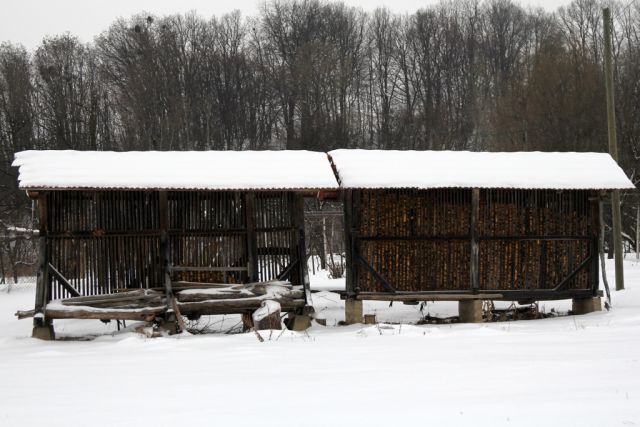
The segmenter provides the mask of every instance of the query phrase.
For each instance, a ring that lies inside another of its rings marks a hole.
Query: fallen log
[[[15,314],[20,320],[23,319],[27,318],[34,317],[35,313],[35,310],[33,309],[31,310],[18,310]]]
[[[151,322],[159,315],[163,314],[165,310],[165,306],[157,307],[150,307],[133,310],[100,309],[89,307],[75,307],[71,309],[59,306],[45,309],[45,316],[50,319],[86,319],[109,320],[125,320],[144,321]]]
[[[172,288],[174,291],[188,289],[204,289],[227,288],[233,285],[222,283],[214,283],[200,282],[180,281],[172,282]],[[161,290],[165,288],[156,288]]]
[[[293,289],[293,286],[288,282],[274,280],[274,281],[251,283],[244,285],[246,290],[256,295],[265,295],[271,293],[285,293]]]
[[[86,303],[74,302],[69,302],[65,300],[60,301],[63,305],[71,307],[79,307],[88,306],[96,308],[132,309],[152,306],[157,306],[164,305],[164,298],[160,295],[150,298],[137,298],[120,301],[99,301]]]
[[[218,300],[211,300],[196,302],[178,302],[178,306],[182,314],[187,315],[191,313],[198,313],[204,315],[227,314],[240,314],[258,309],[265,300],[265,297],[255,297],[251,298]],[[292,311],[305,306],[305,299],[295,299],[282,297],[268,299],[279,302],[283,311]]]
[[[218,290],[216,288],[215,292],[205,292],[208,290],[188,290],[191,292],[181,292],[177,293],[176,298],[179,302],[197,302],[201,301],[222,299],[243,298],[250,298],[256,296],[247,292],[243,292],[236,290],[230,289]]]
[[[162,304],[162,294],[154,291],[144,290],[137,290],[124,293],[98,295],[94,296],[87,296],[68,298],[61,301],[62,304],[68,306],[87,306],[109,308],[134,308],[137,306],[150,306]]]

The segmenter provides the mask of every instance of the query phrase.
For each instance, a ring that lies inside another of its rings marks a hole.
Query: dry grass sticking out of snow
[[[617,426],[640,425],[640,263],[625,261],[627,290],[613,293],[613,311],[538,320],[483,324],[415,325],[422,315],[416,306],[382,303],[365,303],[365,313],[376,313],[380,325],[335,326],[344,317],[339,296],[324,290],[313,295],[315,307],[327,320],[327,327],[315,325],[306,332],[261,331],[266,342],[259,342],[253,333],[231,335],[222,333],[152,338],[133,332],[133,323],[124,331],[117,332],[114,324],[105,325],[98,321],[57,321],[56,330],[63,341],[47,342],[30,339],[31,322],[15,320],[14,311],[33,306],[33,288],[20,288],[0,293],[0,426],[172,426],[185,424],[251,426],[291,425],[295,426],[388,425],[487,426]],[[429,303],[425,309],[432,315],[446,316],[455,314],[455,303]],[[214,325],[222,320],[221,332],[230,329],[238,319],[231,316],[204,319]],[[570,301],[544,302],[545,310],[567,311]],[[319,287],[341,287],[324,281]]]

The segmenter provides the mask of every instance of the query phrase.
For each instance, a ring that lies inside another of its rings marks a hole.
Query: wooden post
[[[164,277],[164,284],[167,303],[163,327],[170,333],[174,333],[179,332],[178,324],[176,314],[174,310],[174,306],[170,268],[170,259],[168,235],[169,224],[168,215],[168,196],[167,191],[159,191],[159,222],[161,233],[161,238],[160,242],[162,258],[162,269]]]
[[[49,258],[47,243],[48,222],[47,193],[39,191],[38,198],[39,227],[38,248],[38,268],[36,282],[35,311],[33,326],[32,337],[47,340],[52,340],[56,338],[51,320],[47,318],[45,308],[50,299],[49,278],[48,272]]]
[[[470,230],[471,251],[470,270],[470,287],[475,293],[479,288],[479,254],[478,231],[479,205],[480,199],[480,190],[477,188],[472,189],[471,207]]]
[[[608,135],[609,153],[617,163],[618,161],[618,154],[616,136],[615,102],[614,97],[614,87],[611,36],[611,16],[609,8],[603,8],[604,39],[605,73],[608,129]],[[613,190],[611,199],[613,230],[613,239],[615,263],[616,290],[624,290],[623,253],[621,230],[620,195],[618,190]]]
[[[590,225],[591,227],[590,238],[590,246],[589,250],[591,255],[590,278],[591,282],[591,288],[595,297],[598,293],[599,285],[599,274],[601,227],[602,201],[597,192],[592,192],[590,197],[591,209],[591,214],[592,220]]]
[[[345,248],[346,260],[345,277],[346,283],[345,288],[347,295],[354,296],[358,293],[357,259],[356,254],[354,215],[354,190],[344,190],[343,195],[344,223],[345,237]]]
[[[305,295],[305,302],[312,305],[312,301],[310,287],[310,281],[308,273],[304,221],[304,197],[300,194],[293,194],[293,219],[295,229],[298,233],[297,240],[297,249],[299,281],[303,287]]]
[[[248,282],[258,282],[259,280],[257,246],[256,226],[255,203],[255,192],[247,192],[245,195],[245,216],[247,235],[246,248],[247,246],[248,274]]]

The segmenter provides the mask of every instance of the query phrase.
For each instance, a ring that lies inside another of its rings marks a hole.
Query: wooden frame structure
[[[453,189],[345,189],[343,195],[346,227],[347,275],[345,298],[360,300],[398,300],[402,301],[483,299],[527,301],[573,298],[588,298],[598,295],[598,249],[600,192],[585,190]]]
[[[40,226],[40,252],[35,313],[46,313],[45,308],[50,301],[64,298],[110,294],[137,289],[163,290],[170,295],[176,288],[204,286],[210,283],[242,283],[286,280],[304,289],[304,297],[284,310],[295,310],[304,307],[309,286],[305,257],[303,201],[306,192],[285,191],[162,191],[47,190],[29,193],[38,203]],[[259,306],[239,309],[225,309],[224,313],[249,311]],[[50,322],[54,318],[44,315],[35,319],[41,323]],[[187,307],[183,314],[191,315],[199,310]],[[220,314],[208,309],[196,314]]]
[[[242,314],[244,326],[252,326],[252,313],[271,301],[278,303],[279,310],[301,315],[310,298],[305,248],[304,223],[304,197],[314,197],[318,191],[338,189],[325,153],[301,151],[114,152],[44,151],[16,152],[15,166],[19,167],[19,185],[37,202],[40,228],[39,259],[35,310],[17,312],[19,318],[34,316],[34,336],[49,339],[54,337],[52,320],[58,318],[85,318],[105,320],[154,320],[164,324],[168,331],[183,329],[182,314],[190,318],[214,314]]]
[[[407,302],[446,300],[459,301],[460,321],[482,321],[482,300],[503,300],[530,303],[540,300],[573,299],[575,312],[583,313],[600,307],[599,268],[600,206],[608,191],[616,189],[635,190],[625,173],[609,155],[604,153],[581,153],[422,151],[335,150],[328,153],[344,200],[347,270],[346,289],[343,293],[347,323],[362,321],[362,300],[402,301]]]

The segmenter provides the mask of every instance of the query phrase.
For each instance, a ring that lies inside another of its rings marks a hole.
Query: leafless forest
[[[16,172],[10,166],[14,152],[26,149],[125,150],[285,149],[329,150],[339,147],[397,149],[608,151],[602,52],[602,1],[579,0],[552,13],[524,8],[509,0],[452,0],[428,7],[412,15],[396,15],[383,8],[370,13],[338,3],[299,0],[268,2],[256,16],[227,15],[210,19],[194,14],[162,16],[143,14],[115,22],[90,44],[84,44],[71,34],[51,35],[32,52],[11,41],[0,45],[0,233],[2,278],[13,275],[23,263],[30,264],[30,241],[20,238],[13,227],[32,227],[31,202],[17,189]],[[618,139],[623,167],[635,182],[640,159],[640,4],[624,2],[612,6]],[[624,227],[629,247],[635,246],[636,198],[624,198]]]

